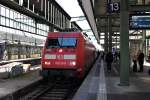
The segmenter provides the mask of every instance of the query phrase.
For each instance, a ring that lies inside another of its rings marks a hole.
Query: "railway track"
[[[61,78],[63,79],[57,79],[53,81],[51,81],[46,84],[45,83],[38,86],[34,89],[35,90],[22,97],[18,100],[71,100],[71,99],[73,95],[77,89],[79,85],[77,83],[75,79],[65,79]]]

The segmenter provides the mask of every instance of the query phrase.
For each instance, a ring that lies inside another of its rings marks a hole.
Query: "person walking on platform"
[[[107,65],[107,70],[110,71],[111,71],[111,65],[113,61],[113,54],[110,52],[109,51],[106,55],[106,58],[105,58]]]
[[[140,68],[139,72],[143,72],[143,68],[144,58],[144,53],[140,51],[139,50],[138,59],[138,63]]]

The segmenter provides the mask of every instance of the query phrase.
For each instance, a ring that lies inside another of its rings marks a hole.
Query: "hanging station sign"
[[[110,13],[119,13],[120,11],[120,2],[115,2],[111,3],[108,3],[107,6],[107,12]]]

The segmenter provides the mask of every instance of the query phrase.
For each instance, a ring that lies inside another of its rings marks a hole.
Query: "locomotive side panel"
[[[84,39],[82,35],[80,35],[77,40],[78,40],[77,43],[77,68],[78,66],[77,73],[77,77],[82,78],[84,75],[84,70],[85,70],[84,66],[85,60],[84,59],[85,55],[84,57],[85,54],[84,49]]]
[[[85,53],[84,57],[85,63],[84,62],[85,66],[84,64],[85,68],[85,74],[87,72],[92,65],[93,61],[94,63],[95,57],[95,49],[93,45],[88,41],[85,40],[84,47],[84,53]]]

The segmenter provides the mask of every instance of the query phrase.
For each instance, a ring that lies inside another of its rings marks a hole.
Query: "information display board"
[[[135,15],[130,15],[129,24],[130,29],[150,29],[150,14],[133,14]]]

